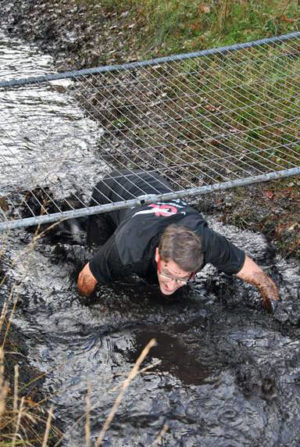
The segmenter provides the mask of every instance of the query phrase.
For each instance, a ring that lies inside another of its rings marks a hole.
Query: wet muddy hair
[[[161,258],[165,261],[172,260],[183,270],[187,272],[196,272],[201,268],[204,258],[202,242],[200,237],[193,231],[182,225],[171,224],[165,229],[161,237],[159,245],[159,253]]]

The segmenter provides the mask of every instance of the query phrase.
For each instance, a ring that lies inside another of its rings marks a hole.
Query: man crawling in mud
[[[197,272],[207,263],[214,265],[218,270],[237,277],[257,287],[261,293],[264,307],[269,311],[274,309],[278,296],[277,287],[270,277],[243,251],[230,242],[225,237],[210,229],[202,216],[197,210],[180,200],[161,201],[156,198],[153,203],[92,216],[89,219],[87,233],[88,245],[97,247],[96,253],[80,272],[78,279],[79,294],[90,296],[97,286],[127,277],[134,273],[148,282],[158,284],[161,292],[165,296],[171,295],[192,280]],[[93,193],[91,205],[104,204],[126,200],[147,194],[157,195],[172,192],[171,187],[164,178],[153,172],[138,171],[134,172],[124,171],[112,173],[97,184]]]

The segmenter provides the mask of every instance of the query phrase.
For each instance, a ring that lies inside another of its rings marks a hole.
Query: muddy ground
[[[114,403],[117,391],[113,391],[127,374],[145,343],[154,336],[159,345],[152,350],[145,365],[150,365],[159,360],[160,364],[141,375],[130,389],[104,441],[105,446],[146,446],[154,443],[164,426],[166,430],[161,446],[241,447],[299,447],[299,422],[300,344],[299,265],[294,258],[299,255],[297,233],[299,218],[295,204],[299,197],[296,178],[204,197],[196,204],[205,212],[213,227],[247,250],[279,284],[281,300],[274,314],[270,315],[262,310],[260,295],[251,287],[210,269],[200,274],[195,285],[184,292],[180,300],[164,301],[157,291],[143,284],[121,284],[101,289],[94,301],[83,301],[78,297],[74,279],[79,266],[74,260],[88,258],[85,245],[72,242],[63,235],[53,232],[38,240],[33,251],[28,252],[27,247],[33,236],[32,230],[11,232],[5,242],[5,254],[2,258],[2,275],[8,275],[1,293],[3,298],[9,294],[14,284],[19,298],[15,320],[19,332],[12,331],[11,346],[15,353],[17,345],[24,362],[19,361],[26,382],[39,371],[46,376],[30,390],[34,399],[39,400],[39,386],[55,403],[56,417],[65,435],[63,445],[77,447],[84,443],[85,399],[91,385],[91,439],[96,439],[105,418]],[[115,15],[79,7],[73,2],[1,1],[2,12],[10,33],[35,42],[45,51],[52,53],[60,70],[93,66],[104,53],[103,63],[130,60],[136,56],[115,46],[119,30],[114,27],[108,34],[102,31],[114,24],[118,28],[118,19]],[[17,359],[18,353],[9,358],[8,367]],[[11,267],[21,254],[23,261]],[[262,231],[263,236],[248,230]]]
[[[49,232],[35,243],[34,250],[27,248],[33,234],[29,231],[17,231],[7,237],[5,254],[2,258],[7,279],[3,293],[8,292],[13,284],[18,300],[14,321],[22,334],[30,364],[44,374],[43,392],[55,406],[55,414],[64,435],[62,445],[75,447],[83,445],[86,416],[86,397],[89,388],[91,407],[90,415],[92,440],[96,440],[106,417],[113,405],[122,383],[142,349],[151,338],[155,338],[158,344],[150,353],[143,365],[151,368],[139,376],[130,387],[103,442],[104,446],[148,446],[154,443],[163,427],[167,428],[161,445],[171,446],[232,447],[244,446],[255,447],[297,447],[300,434],[297,422],[299,418],[300,316],[299,287],[299,267],[296,261],[285,261],[270,247],[263,236],[222,224],[213,218],[209,218],[210,226],[245,248],[276,281],[280,289],[281,300],[274,314],[270,315],[263,310],[259,293],[251,287],[234,278],[218,273],[209,265],[197,276],[196,283],[182,291],[181,295],[165,300],[155,287],[148,286],[143,282],[130,281],[100,288],[92,300],[78,298],[75,280],[76,272],[89,256],[85,244],[76,243],[58,231]]]

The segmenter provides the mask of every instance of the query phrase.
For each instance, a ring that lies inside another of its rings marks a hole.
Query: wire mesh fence
[[[138,198],[133,195],[126,201],[88,206],[92,188],[105,175],[109,178],[111,172],[127,170],[131,173],[140,170],[158,173],[170,181],[173,190],[162,195],[158,190],[156,196],[163,199],[195,195],[230,187],[299,174],[299,32],[288,35],[245,44],[142,62],[20,80],[0,81],[0,101],[9,106],[0,112],[0,154],[1,162],[0,185],[0,229],[20,227],[101,212],[154,200],[142,188]]]

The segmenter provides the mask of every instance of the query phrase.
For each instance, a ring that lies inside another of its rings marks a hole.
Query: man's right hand
[[[90,269],[89,264],[88,262],[79,274],[77,284],[80,295],[86,296],[90,296],[96,288],[97,282],[96,278],[93,275]]]

